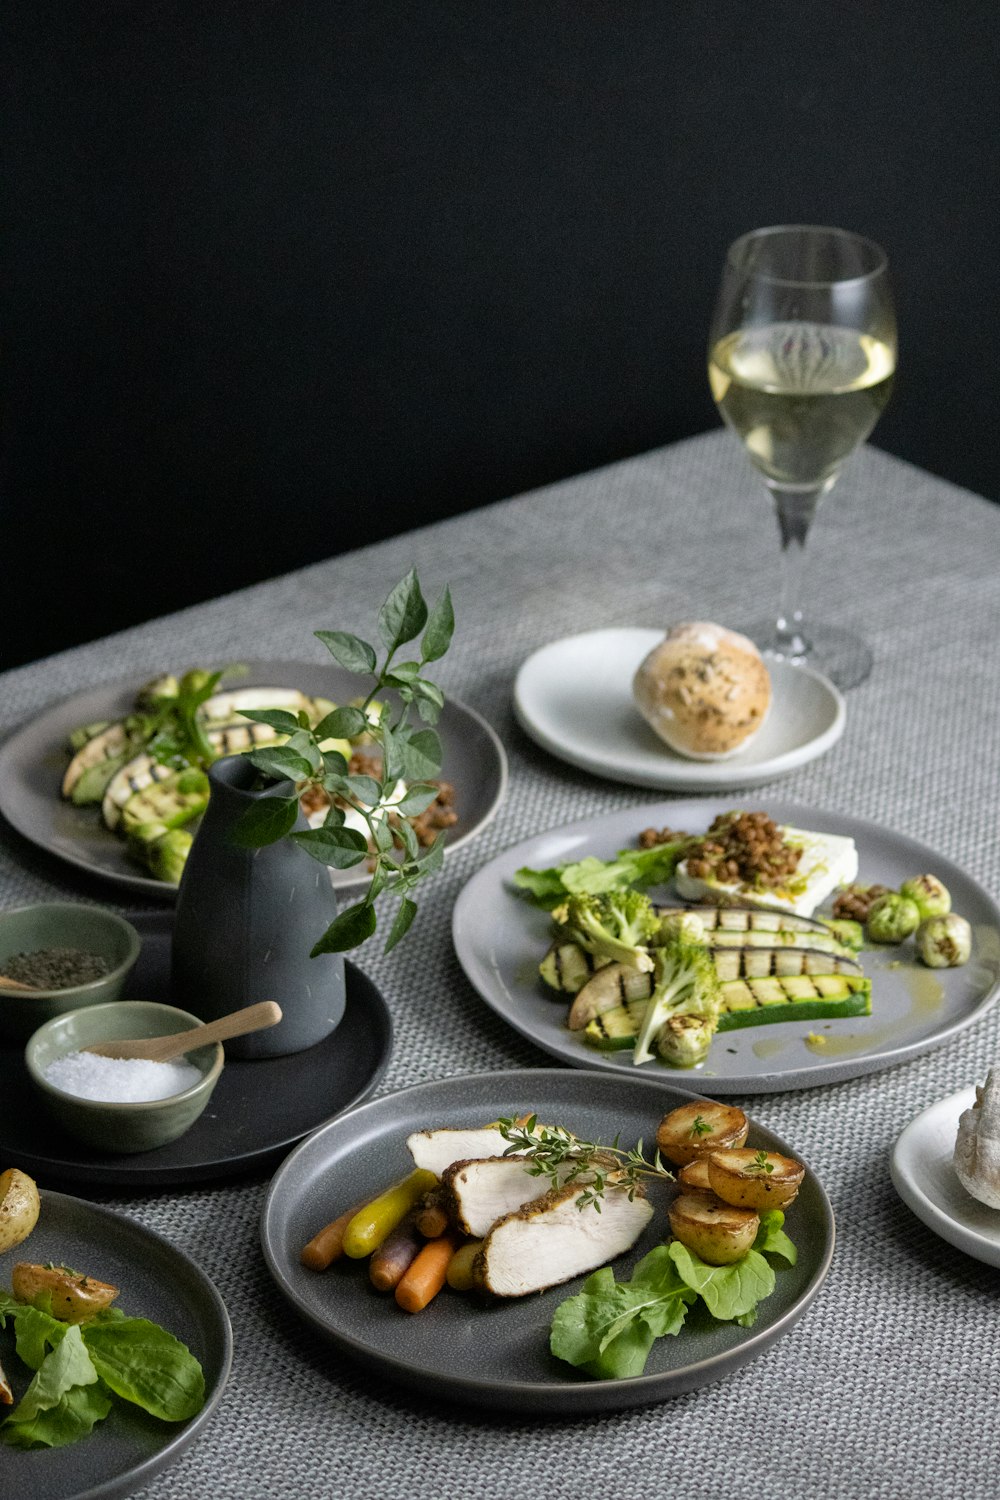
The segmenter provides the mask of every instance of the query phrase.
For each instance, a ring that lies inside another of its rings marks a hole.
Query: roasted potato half
[[[725,1202],[738,1207],[760,1211],[784,1207],[794,1199],[804,1178],[805,1170],[801,1163],[780,1154],[743,1148],[717,1151],[707,1157],[708,1175],[712,1191]]]
[[[119,1289],[64,1266],[20,1262],[14,1265],[11,1275],[12,1292],[17,1300],[28,1303],[67,1323],[83,1322],[110,1306],[119,1294]]]
[[[743,1111],[737,1107],[707,1100],[682,1106],[663,1116],[657,1131],[657,1145],[662,1155],[676,1165],[683,1166],[711,1151],[743,1145],[748,1135],[749,1123]]]
[[[688,1190],[707,1192],[712,1191],[708,1174],[707,1157],[700,1157],[695,1159],[680,1169],[677,1174],[677,1182]]]
[[[15,1168],[9,1168],[0,1175],[0,1253],[14,1248],[25,1240],[33,1230],[39,1216],[40,1202],[36,1184],[31,1177]]]
[[[709,1265],[726,1265],[737,1261],[752,1247],[760,1222],[757,1212],[734,1207],[719,1200],[713,1193],[687,1192],[675,1198],[668,1211],[671,1230],[675,1237]]]

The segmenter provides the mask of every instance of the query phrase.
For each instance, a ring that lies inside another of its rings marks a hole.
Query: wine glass
[[[709,377],[713,398],[728,426],[735,432],[775,500],[783,556],[781,602],[776,618],[744,628],[767,657],[814,666],[843,688],[854,686],[867,678],[873,660],[868,645],[851,631],[803,618],[801,584],[805,543],[820,500],[833,486],[845,459],[868,437],[890,395],[896,362],[896,326],[886,253],[874,242],[837,228],[796,225],[765,228],[744,235],[729,247],[710,333]]]

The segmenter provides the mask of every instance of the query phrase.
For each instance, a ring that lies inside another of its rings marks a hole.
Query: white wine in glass
[[[896,329],[886,256],[875,243],[839,229],[810,226],[780,226],[747,234],[730,246],[710,335],[709,378],[714,400],[775,500],[784,561],[783,599],[773,619],[744,628],[768,656],[815,666],[844,688],[862,682],[872,667],[868,645],[847,629],[805,620],[801,606],[801,567],[806,539],[820,499],[832,488],[843,462],[870,433],[890,395],[896,362]]]

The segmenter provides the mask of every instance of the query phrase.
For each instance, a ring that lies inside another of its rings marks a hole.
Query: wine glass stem
[[[775,650],[782,658],[800,661],[808,655],[809,643],[801,603],[803,595],[802,585],[806,541],[820,499],[833,483],[833,478],[815,487],[794,489],[769,485],[775,502],[782,552],[782,572],[780,609],[775,628]]]

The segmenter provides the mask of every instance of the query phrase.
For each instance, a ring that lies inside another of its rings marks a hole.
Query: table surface
[[[654,1408],[570,1423],[476,1415],[400,1392],[352,1366],[292,1316],[266,1274],[257,1237],[265,1178],[138,1197],[93,1194],[164,1234],[203,1265],[230,1307],[236,1346],[232,1380],[222,1407],[198,1444],[141,1493],[150,1500],[321,1495],[437,1500],[443,1495],[580,1494],[789,1497],[992,1497],[996,1492],[997,1272],[949,1247],[912,1216],[890,1186],[888,1155],[901,1129],[925,1106],[979,1079],[999,1056],[1000,1007],[947,1045],[891,1070],[839,1085],[742,1101],[759,1120],[794,1143],[823,1179],[838,1218],[838,1244],[829,1281],[806,1316],[768,1352],[727,1380]],[[436,674],[447,691],[481,711],[498,730],[511,756],[511,790],[496,820],[428,885],[413,932],[388,959],[373,947],[360,958],[394,1010],[396,1050],[379,1092],[466,1072],[550,1063],[481,1004],[458,968],[448,933],[453,900],[470,874],[507,845],[565,820],[635,806],[659,796],[576,772],[536,748],[514,724],[510,693],[517,665],[545,641],[588,628],[708,617],[735,624],[776,599],[778,547],[768,498],[729,436],[715,432],[302,570],[7,674],[0,690],[0,728],[6,730],[63,696],[100,681],[223,657],[313,657],[315,628],[373,629],[378,603],[413,562],[429,596],[450,581],[458,620],[455,644]],[[808,549],[808,600],[816,615],[855,626],[875,648],[871,679],[849,694],[846,735],[829,755],[780,782],[781,798],[866,817],[928,842],[1000,895],[998,716],[1000,697],[1000,511],[987,502],[869,448],[853,458],[819,516]],[[5,905],[60,896],[120,906],[120,893],[52,860],[1,829],[0,902]]]

